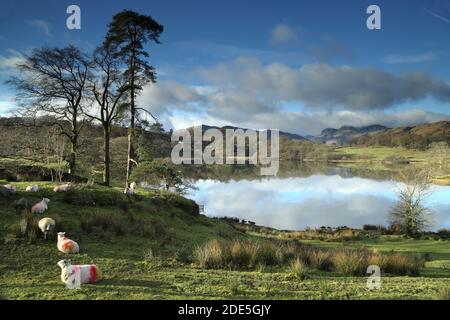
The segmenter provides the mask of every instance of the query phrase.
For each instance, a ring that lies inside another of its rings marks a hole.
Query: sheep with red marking
[[[64,253],[68,253],[73,254],[79,253],[79,244],[74,241],[70,239],[65,236],[65,232],[60,232],[56,235],[58,235],[58,239],[57,246],[58,250]]]
[[[95,264],[85,265],[72,265],[70,260],[60,260],[57,264],[61,269],[61,278],[62,282],[69,286],[76,284],[75,278],[79,276],[79,284],[91,284],[96,282],[102,279],[102,275],[100,270]]]
[[[48,203],[51,201],[47,198],[43,198],[41,201],[32,206],[31,212],[33,213],[37,213],[41,214],[48,210]]]

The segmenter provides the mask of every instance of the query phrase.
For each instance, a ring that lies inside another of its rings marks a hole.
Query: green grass
[[[55,184],[37,182],[42,191],[34,195],[22,192],[29,183],[16,183],[20,191],[12,198],[0,198],[0,297],[8,299],[236,299],[436,299],[443,289],[450,286],[450,246],[448,241],[414,240],[397,237],[384,237],[344,243],[313,241],[304,241],[314,246],[325,247],[371,248],[383,251],[397,251],[409,254],[429,253],[431,259],[418,277],[382,277],[382,290],[370,292],[366,287],[367,278],[363,276],[345,276],[326,271],[308,269],[307,276],[300,280],[289,264],[278,266],[269,265],[247,270],[217,270],[200,268],[197,264],[177,257],[190,255],[178,253],[184,248],[192,249],[212,239],[252,241],[273,241],[257,235],[249,235],[237,230],[227,223],[192,214],[191,210],[192,202],[170,193],[155,191],[139,192],[138,196],[129,199],[123,195],[120,188],[89,187],[73,190],[70,196],[66,194],[54,194],[51,189]],[[11,202],[25,195],[32,204],[44,196],[51,198],[49,211],[42,216],[58,216],[65,231],[80,244],[81,254],[69,256],[57,251],[55,240],[44,241],[41,237],[33,243],[16,235],[18,218]],[[96,284],[83,286],[81,290],[67,290],[60,279],[60,268],[55,264],[63,258],[70,258],[74,264],[96,263],[102,271],[104,279]],[[81,227],[81,221],[95,214],[103,214],[115,217],[123,224],[123,235],[116,235],[113,229],[96,227],[88,232]]]
[[[411,162],[421,162],[426,161],[427,157],[426,152],[418,150],[414,150],[400,147],[341,147],[335,149],[333,153],[334,156],[339,159],[345,158],[350,161],[353,160],[357,161],[360,160],[380,161],[384,161],[390,156],[399,156],[404,158]]]
[[[402,236],[380,236],[374,239],[366,239],[359,241],[335,242],[326,242],[315,240],[304,240],[303,242],[325,248],[338,248],[342,247],[359,248],[363,247],[365,248],[378,250],[382,252],[388,252],[393,251],[402,253],[417,254],[429,254],[432,259],[441,260],[448,260],[450,263],[450,245],[449,241],[437,240],[424,240],[406,239]]]

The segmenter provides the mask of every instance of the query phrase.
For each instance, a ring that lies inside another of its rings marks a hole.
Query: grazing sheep
[[[48,203],[51,201],[47,198],[43,198],[42,200],[34,205],[33,206],[31,210],[32,213],[37,213],[41,214],[47,210],[48,210]]]
[[[61,185],[57,186],[53,189],[55,193],[56,192],[67,192],[69,191],[71,187],[70,183],[68,183]]]
[[[37,192],[39,191],[39,187],[36,185],[31,185],[26,187],[26,192]]]
[[[74,254],[79,252],[79,245],[74,241],[65,237],[65,232],[59,232],[58,235],[58,239],[57,246],[58,250],[64,253],[72,253]]]
[[[28,211],[28,200],[25,198],[20,198],[19,200],[15,201],[14,206],[15,209],[17,214],[21,214]]]
[[[72,265],[70,260],[60,260],[57,264],[61,269],[61,278],[62,282],[69,286],[75,285],[75,278],[70,276],[74,275],[79,274],[80,278],[80,284],[91,284],[96,282],[102,279],[102,275],[100,270],[95,264],[87,265]]]
[[[44,233],[44,239],[47,239],[47,234],[53,231],[55,227],[56,224],[54,220],[50,218],[43,218],[38,222],[38,226],[40,230]]]
[[[17,190],[16,186],[9,184],[2,186],[7,190],[8,190],[13,194],[15,194]]]

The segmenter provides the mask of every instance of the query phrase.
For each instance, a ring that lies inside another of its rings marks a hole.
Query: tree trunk
[[[79,137],[73,137],[71,140],[71,150],[69,160],[69,174],[73,175],[75,174],[77,155],[77,138]]]
[[[128,133],[128,150],[126,180],[125,187],[128,188],[130,184],[130,177],[132,172],[133,166],[133,162],[135,155],[135,146],[134,148],[135,132],[136,111],[135,104],[135,87],[134,89],[135,76],[134,53],[132,56],[130,66],[131,64],[130,91],[131,95],[130,108],[130,127]]]
[[[77,157],[78,135],[78,127],[77,118],[76,113],[77,115],[77,110],[74,106],[73,110],[72,123],[72,129],[70,141],[71,141],[71,150],[69,160],[69,174],[74,175],[75,173]]]
[[[104,185],[109,187],[110,185],[110,129],[107,125],[105,126],[104,127],[104,164],[103,181]]]

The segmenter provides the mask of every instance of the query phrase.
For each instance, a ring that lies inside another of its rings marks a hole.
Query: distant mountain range
[[[402,146],[412,148],[427,148],[431,143],[444,141],[450,144],[450,121],[443,121],[429,124],[423,124],[412,126],[401,127],[390,129],[380,131],[361,136],[353,141],[352,142],[353,145],[369,146],[381,145],[386,146]]]
[[[300,135],[282,131],[279,131],[279,135],[280,137],[284,137],[290,140],[307,140],[306,138]],[[220,127],[216,126],[202,125],[202,130],[203,132],[209,129],[217,129],[223,131],[227,129],[231,129],[236,130],[238,129],[247,130],[246,128],[242,128],[233,126],[226,126]],[[193,127],[189,127],[191,128],[187,128],[187,130],[192,130]],[[271,130],[267,130],[270,137],[270,134]]]
[[[376,133],[385,131],[390,129],[384,126],[375,124],[375,125],[364,126],[360,127],[348,126],[342,126],[340,129],[330,128],[323,129],[320,135],[311,139],[314,141],[319,141],[328,144],[332,144],[341,145],[349,143],[355,139],[364,135]]]
[[[304,136],[287,132],[280,131],[280,137],[284,137],[290,140],[298,140],[320,142],[330,145],[365,145],[367,146],[374,145],[420,147],[426,147],[430,143],[436,141],[446,141],[450,143],[450,121],[442,121],[434,123],[395,128],[389,128],[385,126],[376,124],[367,126],[356,127],[354,126],[343,126],[339,129],[333,128],[326,128],[317,136],[310,135]],[[226,126],[220,127],[216,126],[202,125],[202,131],[213,128],[223,131],[227,129],[240,129],[245,130],[247,129],[233,126]]]

